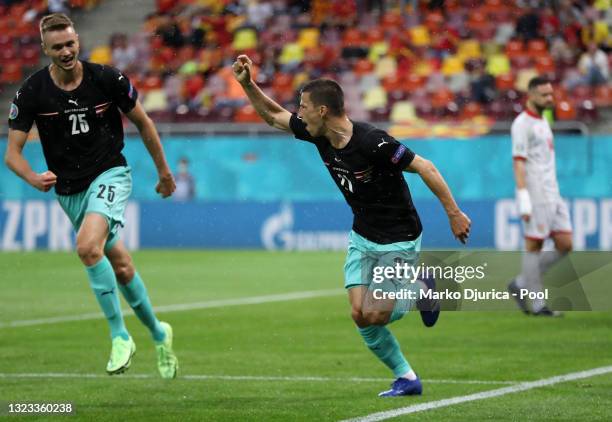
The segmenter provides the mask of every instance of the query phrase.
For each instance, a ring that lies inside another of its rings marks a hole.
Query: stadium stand
[[[546,75],[554,82],[557,93],[557,119],[597,120],[599,109],[612,107],[609,70],[612,59],[612,11],[609,0],[552,0],[507,2],[499,0],[392,1],[332,0],[157,0],[157,11],[144,19],[141,32],[131,38],[119,33],[87,52],[91,61],[114,65],[130,76],[139,91],[145,108],[159,121],[178,122],[212,121],[261,122],[232,78],[230,65],[238,54],[246,53],[255,61],[259,86],[289,109],[294,111],[300,87],[307,80],[321,76],[336,78],[345,87],[348,111],[357,119],[400,122],[418,118],[463,120],[484,115],[497,120],[508,120],[523,109],[527,80],[537,73]],[[96,0],[61,2],[0,0],[0,85],[18,82],[39,63],[40,53],[36,21],[53,3],[63,3],[66,8],[87,8],[96,5]]]

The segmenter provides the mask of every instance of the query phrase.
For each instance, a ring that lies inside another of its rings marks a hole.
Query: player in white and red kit
[[[516,117],[511,128],[513,164],[516,186],[516,194],[518,210],[522,220],[526,251],[522,259],[522,273],[512,281],[508,288],[511,293],[518,293],[523,287],[537,293],[542,290],[541,278],[548,269],[572,249],[572,233],[568,207],[561,197],[557,181],[553,134],[548,122],[542,115],[544,110],[553,106],[553,89],[551,84],[546,78],[536,77],[529,82],[526,110]],[[530,311],[526,300],[514,295],[522,312],[543,316],[558,316],[562,314],[549,310],[544,300],[533,300]],[[555,246],[555,252],[542,252],[543,242],[549,237],[553,239]]]

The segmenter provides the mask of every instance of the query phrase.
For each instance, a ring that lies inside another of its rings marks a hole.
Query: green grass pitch
[[[161,306],[328,289],[329,295],[303,299],[165,312],[158,316],[174,325],[175,347],[181,366],[179,379],[167,381],[157,378],[153,344],[147,332],[134,316],[126,316],[126,323],[139,348],[130,369],[124,376],[108,377],[104,371],[110,345],[106,324],[101,318],[7,327],[12,322],[99,312],[77,255],[66,253],[0,253],[0,403],[5,413],[8,402],[72,402],[77,412],[69,420],[286,421],[293,420],[340,420],[406,406],[506,387],[512,382],[530,381],[583,370],[612,365],[612,312],[573,312],[560,319],[538,319],[515,312],[445,312],[434,329],[426,329],[414,313],[391,326],[412,366],[424,381],[424,396],[382,400],[376,395],[392,381],[388,370],[367,350],[349,318],[348,300],[341,290],[344,253],[280,253],[241,251],[140,251],[133,255],[155,306]],[[464,421],[491,420],[612,420],[612,373],[403,416],[399,420]],[[48,415],[36,419],[56,419]]]

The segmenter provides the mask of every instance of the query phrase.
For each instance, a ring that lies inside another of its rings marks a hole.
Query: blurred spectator
[[[488,103],[494,100],[496,93],[495,82],[495,78],[491,75],[485,72],[484,68],[481,63],[473,62],[467,67],[470,74],[470,86],[473,100],[482,104]]]
[[[48,12],[51,13],[62,13],[67,14],[69,13],[69,9],[67,4],[67,0],[48,0]]]
[[[516,34],[520,37],[525,41],[536,39],[540,37],[539,31],[540,27],[540,18],[535,8],[528,8],[526,13],[519,18],[517,22],[516,29]]]
[[[128,72],[137,59],[137,52],[134,46],[128,44],[128,39],[126,34],[120,33],[111,35],[111,41],[112,61],[115,67],[124,72]]]
[[[176,189],[172,197],[177,201],[192,201],[195,197],[195,179],[189,171],[189,162],[187,158],[184,157],[179,160],[178,166],[178,170],[176,174]]]
[[[609,77],[609,65],[607,56],[594,42],[588,45],[588,51],[582,54],[578,64],[578,68],[581,74],[580,76],[571,79],[567,82],[567,86],[570,90],[580,85],[596,86],[606,83]]]
[[[249,0],[247,7],[248,22],[259,30],[263,30],[266,25],[268,20],[273,16],[274,12],[273,8],[271,3],[267,1]]]

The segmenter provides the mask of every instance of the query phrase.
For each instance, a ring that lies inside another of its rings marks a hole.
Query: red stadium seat
[[[597,107],[607,107],[612,106],[612,88],[608,85],[601,85],[595,89],[594,102]]]
[[[554,60],[544,52],[543,55],[536,56],[536,69],[539,74],[555,74],[556,68]]]
[[[358,47],[366,45],[366,40],[360,30],[355,28],[349,28],[344,32],[342,40],[342,48],[353,47]]]
[[[353,69],[354,73],[358,76],[362,76],[369,73],[373,72],[374,68],[374,64],[369,60],[364,58],[365,59],[359,59],[355,64]]]
[[[463,108],[461,112],[461,118],[464,119],[469,119],[482,115],[482,108],[480,104],[476,102],[468,102]]]
[[[396,91],[401,91],[405,89],[405,86],[402,80],[396,75],[392,75],[383,79],[382,84],[385,90],[389,93]]]
[[[505,52],[508,57],[512,59],[512,58],[517,56],[521,56],[525,54],[523,43],[522,41],[516,40],[510,40],[506,45]]]
[[[381,24],[382,28],[386,29],[397,28],[403,28],[403,17],[399,13],[395,12],[386,12],[381,19]]]
[[[497,76],[496,81],[496,88],[500,91],[506,91],[514,89],[515,82],[514,77],[511,73],[501,75]]]
[[[40,61],[40,46],[36,45],[27,46],[21,47],[20,52],[21,61],[24,66],[30,67],[34,67],[38,65]]]
[[[21,66],[19,63],[8,63],[2,67],[2,72],[0,75],[0,83],[5,84],[14,84],[22,81],[23,77]]]

